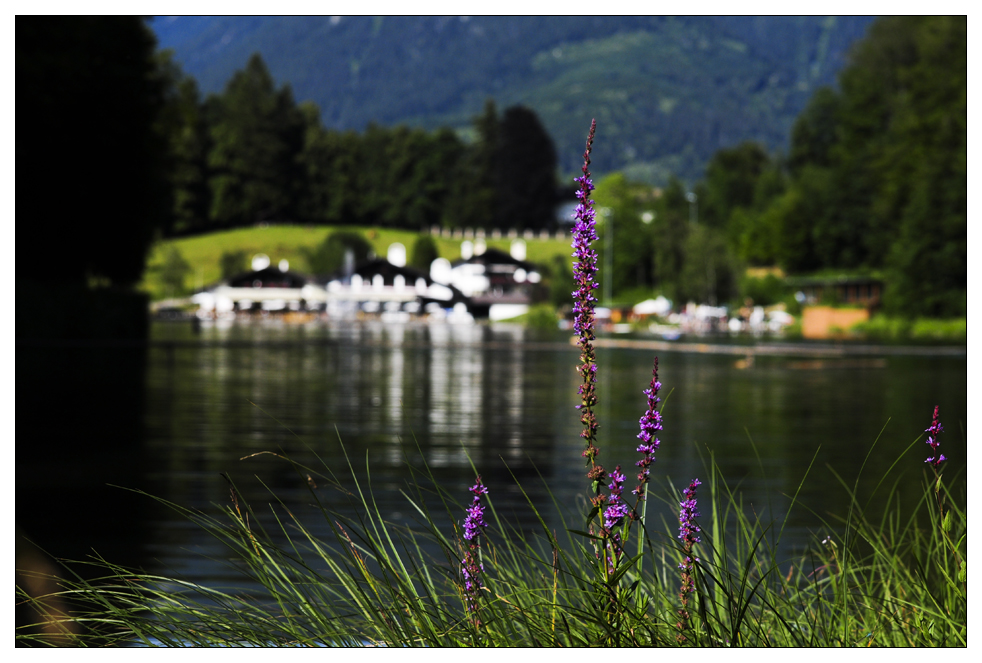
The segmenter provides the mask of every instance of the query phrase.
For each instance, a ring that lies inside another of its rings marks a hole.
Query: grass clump
[[[376,507],[367,480],[354,474],[342,483],[330,473],[288,461],[303,480],[310,476],[333,487],[359,507],[357,518],[346,518],[311,488],[311,500],[331,530],[327,538],[314,535],[305,516],[274,500],[267,515],[258,513],[230,486],[230,501],[216,518],[164,501],[219,539],[240,572],[262,592],[217,590],[195,583],[123,568],[97,557],[84,563],[102,574],[87,581],[79,575],[55,579],[62,589],[47,596],[29,596],[18,586],[17,601],[31,601],[52,628],[42,636],[25,627],[16,636],[22,644],[70,644],[76,646],[557,646],[966,646],[966,518],[941,481],[928,475],[918,509],[904,516],[897,507],[871,522],[857,500],[842,518],[823,522],[830,534],[793,558],[780,559],[777,552],[785,522],[763,523],[747,513],[736,489],[728,484],[713,462],[696,510],[698,544],[677,539],[675,516],[687,497],[668,485],[648,494],[647,514],[634,525],[635,541],[622,538],[623,556],[604,568],[602,522],[568,521],[558,503],[554,507],[560,530],[549,529],[547,514],[528,502],[539,523],[538,532],[520,532],[501,517],[490,494],[482,496],[484,525],[467,541],[467,509],[423,468],[404,495],[417,516],[414,528],[386,521]],[[481,568],[479,589],[467,591],[468,556]],[[685,557],[691,558],[685,603],[681,598]],[[48,611],[46,606],[68,604],[68,612]],[[895,485],[888,501],[899,501]]]

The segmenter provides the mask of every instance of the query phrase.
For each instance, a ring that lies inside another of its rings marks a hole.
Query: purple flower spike
[[[574,179],[579,185],[577,196],[579,203],[573,215],[575,223],[573,231],[573,274],[576,288],[572,294],[573,298],[574,330],[578,338],[577,343],[581,350],[581,361],[578,371],[583,381],[577,392],[581,397],[581,403],[577,407],[581,412],[580,420],[583,426],[581,437],[586,439],[587,446],[583,454],[593,469],[599,450],[595,445],[598,424],[593,409],[597,403],[596,391],[597,371],[595,352],[592,343],[594,337],[594,308],[597,300],[592,293],[598,286],[595,279],[597,272],[597,253],[590,248],[591,242],[598,239],[595,228],[595,212],[589,196],[594,187],[590,177],[589,166],[596,123],[593,119],[588,136],[584,156],[583,175]]]
[[[932,453],[937,455],[927,458],[925,462],[935,468],[939,467],[941,462],[945,461],[946,457],[942,454],[936,454],[939,446],[938,435],[943,431],[943,427],[939,422],[939,407],[935,405],[932,424],[929,428],[924,431],[928,433],[928,438],[926,442],[932,449]]]
[[[477,476],[476,484],[469,489],[474,495],[472,503],[467,509],[467,516],[464,522],[464,537],[467,543],[461,567],[461,575],[464,582],[464,594],[468,611],[472,613],[476,612],[478,606],[477,602],[480,590],[483,586],[480,575],[485,569],[479,560],[480,547],[479,536],[487,525],[484,519],[484,508],[481,497],[488,494],[488,490],[482,483],[481,477]],[[475,616],[475,624],[480,625],[479,619]]]
[[[487,489],[482,483],[479,475],[476,484],[469,489],[474,495],[471,506],[467,508],[467,516],[464,521],[465,539],[473,542],[480,533],[482,528],[488,526],[484,520],[484,507],[481,502],[481,496],[487,494]]]
[[[699,517],[696,495],[696,489],[701,483],[698,479],[694,479],[684,493],[685,500],[680,503],[680,511],[679,520],[680,526],[678,538],[682,540],[687,550],[691,550],[693,544],[701,542],[701,539],[697,535],[701,530],[695,522],[695,518]]]
[[[699,516],[696,495],[696,489],[701,483],[698,479],[694,479],[683,493],[685,499],[680,504],[680,513],[679,517],[680,529],[679,537],[683,542],[684,553],[685,557],[679,565],[681,573],[681,583],[679,595],[682,608],[679,612],[680,619],[677,625],[679,632],[677,637],[679,642],[685,641],[684,631],[689,627],[688,599],[694,590],[693,565],[700,560],[692,555],[693,545],[701,541],[697,534],[700,530],[694,519]]]
[[[640,431],[638,437],[642,443],[637,447],[637,452],[643,454],[643,458],[635,463],[641,470],[638,475],[638,485],[632,492],[641,500],[645,499],[645,487],[649,480],[650,466],[655,460],[654,453],[661,443],[655,435],[656,432],[662,430],[662,418],[657,408],[657,404],[662,400],[657,395],[662,386],[658,379],[658,356],[654,358],[653,375],[649,388],[643,391],[647,398],[648,407],[645,413],[639,421]]]
[[[609,531],[621,524],[624,518],[630,510],[627,504],[624,503],[621,498],[625,477],[620,471],[620,466],[618,466],[607,477],[612,481],[608,486],[610,493],[608,500],[609,505],[604,514],[605,518],[604,525]]]

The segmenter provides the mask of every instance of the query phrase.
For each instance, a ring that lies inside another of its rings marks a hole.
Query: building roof
[[[452,263],[453,268],[465,264],[500,265],[514,265],[522,268],[527,271],[531,271],[537,268],[535,264],[525,261],[518,260],[511,256],[509,253],[493,247],[488,247],[482,254],[473,256],[467,260],[460,259]]]
[[[377,258],[362,262],[355,266],[354,273],[369,281],[376,274],[381,274],[387,286],[393,283],[394,277],[398,274],[403,276],[407,283],[413,284],[418,278],[424,278],[428,285],[432,283],[429,274],[413,267],[407,266],[399,267],[382,258]],[[336,280],[341,280],[346,276],[341,269],[329,275],[316,277],[317,281],[323,284]]]
[[[235,275],[228,280],[228,285],[236,288],[251,287],[276,288],[301,288],[309,281],[305,275],[291,271],[282,271],[274,267],[268,267],[261,270],[253,270]]]

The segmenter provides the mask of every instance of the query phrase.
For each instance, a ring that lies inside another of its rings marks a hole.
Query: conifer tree
[[[304,145],[304,119],[294,102],[289,85],[276,90],[271,76],[260,55],[255,53],[244,68],[233,76],[222,95],[214,100],[215,121],[211,126],[212,147],[208,162],[214,173],[209,182],[212,194],[211,217],[216,224],[228,226],[265,221],[278,221],[296,218],[304,180],[300,156]]]

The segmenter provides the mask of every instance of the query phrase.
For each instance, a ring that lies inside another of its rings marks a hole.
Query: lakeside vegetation
[[[679,646],[679,568],[684,555],[673,520],[682,497],[678,489],[665,483],[650,491],[644,530],[627,548],[631,560],[613,582],[598,582],[593,540],[579,535],[584,523],[530,504],[542,523],[536,534],[516,532],[494,507],[494,495],[486,496],[481,552],[484,568],[478,610],[470,612],[458,570],[463,560],[463,504],[423,470],[407,493],[407,507],[417,514],[417,526],[411,529],[387,521],[373,506],[368,468],[341,486],[330,469],[292,464],[300,481],[333,486],[331,499],[311,489],[312,513],[293,513],[274,501],[265,511],[239,500],[226,503],[219,518],[163,502],[215,536],[247,582],[263,589],[265,594],[215,590],[186,580],[127,569],[95,557],[83,563],[99,571],[95,580],[81,580],[63,566],[58,593],[29,599],[18,587],[18,601],[30,601],[55,627],[55,635],[30,635],[25,627],[16,634],[21,644],[91,646],[558,646]],[[701,534],[684,645],[705,647],[774,646],[858,647],[967,646],[965,495],[950,495],[947,486],[958,478],[948,476],[943,484],[928,474],[921,483],[922,499],[913,513],[890,507],[881,514],[866,513],[850,485],[840,484],[853,503],[847,513],[816,517],[828,534],[816,537],[808,548],[786,558],[777,553],[787,515],[774,522],[758,522],[740,500],[739,493],[711,464],[699,502]],[[308,519],[320,514],[331,527],[328,539],[313,536]],[[886,502],[895,505],[899,477],[883,476]],[[361,509],[355,522],[338,515],[349,498]],[[896,463],[924,464],[910,451],[924,436],[914,441]],[[69,603],[71,614],[52,614],[48,609]],[[945,508],[942,516],[935,498],[935,485]],[[559,521],[563,528],[554,533],[546,523]],[[422,551],[436,548],[435,558]]]
[[[855,325],[849,330],[851,334],[867,340],[882,342],[933,342],[937,341],[956,342],[967,342],[967,318],[949,319],[930,319],[922,318],[910,319],[889,317],[884,315],[875,315],[869,320]]]

